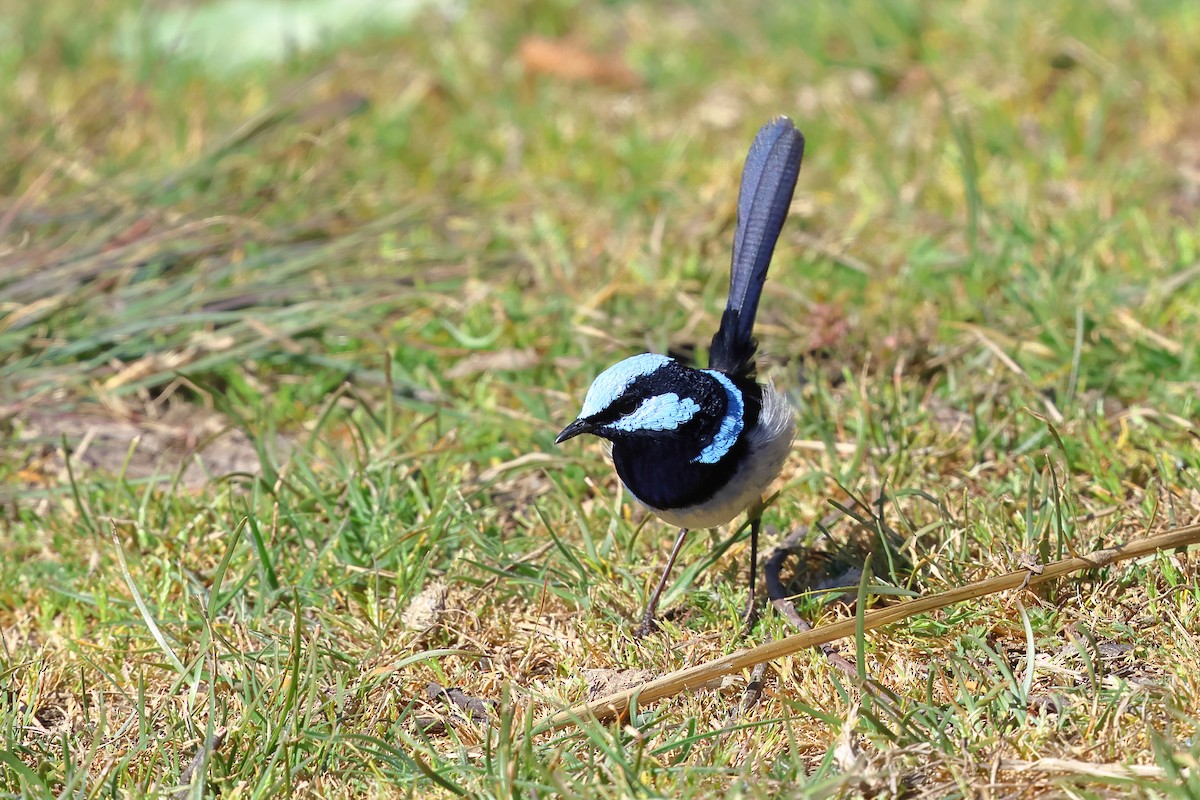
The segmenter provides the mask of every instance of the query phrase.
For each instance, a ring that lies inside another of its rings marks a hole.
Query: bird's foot
[[[640,639],[658,631],[659,629],[658,623],[654,616],[648,615],[643,617],[639,624],[636,627],[633,632],[635,638]]]
[[[669,621],[678,621],[686,616],[686,609],[680,606],[676,606],[666,609],[660,616],[655,609],[648,609],[643,615],[638,625],[633,631],[635,638],[642,638],[660,630],[660,620]]]
[[[737,638],[740,640],[747,638],[759,618],[759,610],[752,596],[740,618],[742,624]]]

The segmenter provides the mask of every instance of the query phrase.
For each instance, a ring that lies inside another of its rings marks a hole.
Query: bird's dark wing
[[[734,242],[729,296],[719,329],[711,342],[709,367],[739,377],[751,377],[754,373],[755,344],[753,329],[757,308],[775,245],[788,213],[801,165],[805,140],[788,117],[780,117],[761,127],[750,149],[744,167],[738,201],[738,216]]]

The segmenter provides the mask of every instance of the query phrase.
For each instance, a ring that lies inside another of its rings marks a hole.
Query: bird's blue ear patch
[[[635,411],[606,426],[605,429],[628,432],[645,431],[661,431],[674,430],[690,421],[700,410],[700,405],[690,397],[681,398],[677,393],[666,393],[646,398]]]
[[[586,395],[579,417],[585,419],[603,411],[624,394],[627,389],[639,378],[652,373],[674,360],[664,355],[647,353],[627,358],[605,370],[594,380]]]

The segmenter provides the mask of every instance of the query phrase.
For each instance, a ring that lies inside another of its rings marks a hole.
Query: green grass
[[[1037,597],[987,599],[841,643],[858,680],[811,652],[771,664],[761,702],[738,714],[745,678],[637,709],[633,719],[523,739],[537,717],[586,698],[589,670],[670,671],[735,649],[748,545],[733,529],[692,537],[665,603],[683,610],[658,636],[639,641],[629,635],[674,534],[629,503],[596,441],[553,446],[597,371],[634,351],[703,349],[722,309],[740,163],[756,127],[777,112],[792,115],[809,140],[798,192],[760,309],[761,370],[795,400],[799,440],[766,517],[768,549],[794,530],[834,558],[860,565],[874,532],[830,506],[883,497],[892,557],[874,559],[875,580],[925,594],[1010,570],[1021,551],[1054,558],[1200,520],[1200,77],[1200,11],[1186,3],[773,4],[478,3],[453,20],[428,11],[407,28],[378,31],[233,74],[147,50],[125,61],[117,44],[153,3],[0,3],[0,369],[0,796],[162,796],[185,784],[198,796],[774,797],[906,791],[930,797],[1006,794],[1184,797],[1200,795],[1200,584],[1195,553],[1164,555],[1067,579]],[[625,58],[642,81],[630,90],[523,73],[518,46],[534,33]],[[495,704],[479,722],[426,693],[431,681]],[[431,629],[411,629],[413,603],[441,585],[448,593]],[[795,600],[812,624],[854,614],[834,597]],[[783,617],[768,612],[751,643],[791,633]],[[202,470],[184,457],[198,445],[212,456]]]

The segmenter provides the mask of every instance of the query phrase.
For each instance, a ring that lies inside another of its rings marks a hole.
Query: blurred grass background
[[[837,556],[863,529],[829,503],[876,502],[900,540],[879,581],[926,593],[1011,569],[1020,551],[1054,557],[1200,519],[1196,422],[1200,400],[1200,7],[1186,3],[753,3],[497,2],[330,12],[322,3],[0,3],[0,558],[0,787],[13,796],[206,795],[683,797],[896,792],[935,797],[973,795],[985,778],[997,793],[1196,796],[1200,701],[1196,557],[1180,555],[1095,572],[1018,606],[1004,597],[870,636],[845,649],[869,678],[855,682],[815,654],[773,664],[763,701],[738,716],[741,682],[643,709],[634,720],[515,744],[513,733],[541,713],[582,698],[599,675],[666,671],[732,650],[745,583],[745,545],[732,529],[692,541],[668,599],[683,611],[650,641],[628,636],[672,535],[624,500],[600,445],[552,447],[599,369],[638,350],[701,351],[720,318],[741,160],[756,128],[774,114],[789,114],[809,139],[804,169],[759,315],[763,370],[798,406],[799,440],[767,522]],[[426,694],[430,681],[496,703],[478,720]],[[854,613],[832,598],[806,594],[796,604],[813,623]],[[769,614],[753,638],[785,636],[787,622]]]

